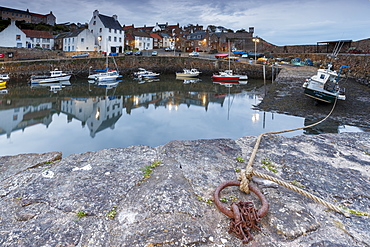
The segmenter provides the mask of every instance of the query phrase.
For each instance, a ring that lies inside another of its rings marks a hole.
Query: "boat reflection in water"
[[[48,90],[54,93],[58,93],[56,92],[60,91],[67,86],[71,86],[71,84],[69,80],[65,80],[65,81],[54,82],[38,84],[31,84],[30,87],[32,89],[46,89],[44,88],[50,89]]]
[[[184,82],[182,83],[184,84],[188,84],[201,82],[202,80],[198,78],[193,78],[191,79],[187,78],[189,79],[185,78],[182,78],[176,77],[176,80]]]
[[[247,84],[214,82],[209,78],[204,78],[196,83],[185,83],[175,78],[162,76],[160,81],[139,84],[134,80],[126,80],[114,82],[92,83],[85,80],[77,81],[72,81],[70,86],[62,85],[60,92],[49,94],[52,87],[43,85],[29,85],[23,82],[15,82],[17,90],[12,90],[12,94],[0,95],[0,143],[2,147],[0,155],[9,155],[34,152],[41,153],[55,151],[62,151],[63,156],[75,153],[100,150],[107,148],[123,148],[135,145],[145,145],[154,147],[165,144],[172,140],[188,140],[226,138],[237,139],[243,136],[255,136],[264,132],[301,127],[305,119],[297,117],[274,113],[264,113],[254,108],[263,98],[263,81],[250,80]],[[304,133],[294,132],[290,136]]]

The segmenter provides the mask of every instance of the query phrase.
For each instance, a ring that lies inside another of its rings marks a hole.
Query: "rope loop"
[[[242,169],[240,173],[240,175],[238,179],[239,180],[241,181],[240,186],[240,190],[248,194],[250,191],[249,186],[249,182],[251,181],[253,174],[253,168],[251,167],[246,167],[246,169]]]

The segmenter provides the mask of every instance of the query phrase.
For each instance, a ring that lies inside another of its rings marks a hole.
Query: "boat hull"
[[[221,76],[215,75],[211,77],[215,80],[226,81],[239,81],[239,76]]]
[[[328,103],[334,103],[337,97],[337,95],[335,94],[330,94],[322,91],[314,90],[309,88],[305,88],[304,93],[305,95],[315,99],[321,101]],[[343,100],[345,100],[345,96],[343,95],[338,95],[338,99]]]
[[[47,76],[43,77],[35,77],[30,79],[31,84],[38,84],[49,83],[53,83],[63,81],[68,81],[70,79],[71,75],[62,75],[64,76],[51,77]]]

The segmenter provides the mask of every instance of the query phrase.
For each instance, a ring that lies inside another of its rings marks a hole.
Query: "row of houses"
[[[77,29],[67,33],[63,33],[53,36],[50,32],[44,31],[35,31],[20,29],[15,25],[14,19],[12,19],[11,24],[0,33],[0,46],[7,47],[16,47],[53,49],[71,52],[84,52],[93,51],[113,53],[121,53],[127,50],[147,50],[167,48],[184,52],[201,51],[209,51],[213,50],[226,51],[229,47],[230,42],[232,48],[247,50],[252,50],[254,46],[252,39],[253,37],[254,29],[250,27],[249,32],[245,31],[239,32],[229,32],[204,30],[203,26],[195,25],[190,25],[186,27],[180,27],[180,25],[158,24],[151,26],[135,27],[134,25],[128,26],[123,26],[119,23],[117,15],[110,16],[104,15],[95,10],[89,23],[87,28]]]
[[[24,21],[27,23],[32,23],[37,24],[42,23],[54,26],[56,22],[56,18],[52,12],[51,10],[50,13],[46,14],[33,13],[31,12],[27,9],[26,11],[15,9],[0,6],[0,19],[5,20],[9,19],[19,21]]]

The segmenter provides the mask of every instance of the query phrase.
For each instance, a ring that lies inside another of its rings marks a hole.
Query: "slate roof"
[[[78,29],[73,31],[72,31],[67,34],[64,38],[75,37],[76,37],[85,29]]]
[[[99,14],[98,16],[102,22],[105,28],[117,29],[118,30],[122,29],[122,27],[118,21],[119,20],[116,20],[112,17],[107,16],[105,15]]]
[[[30,13],[26,11],[19,10],[5,7],[0,6],[0,11],[14,12],[15,13],[26,14],[30,15]]]
[[[135,36],[146,37],[150,37],[148,38],[152,37],[148,34],[144,32],[138,31],[134,31],[132,34]]]

